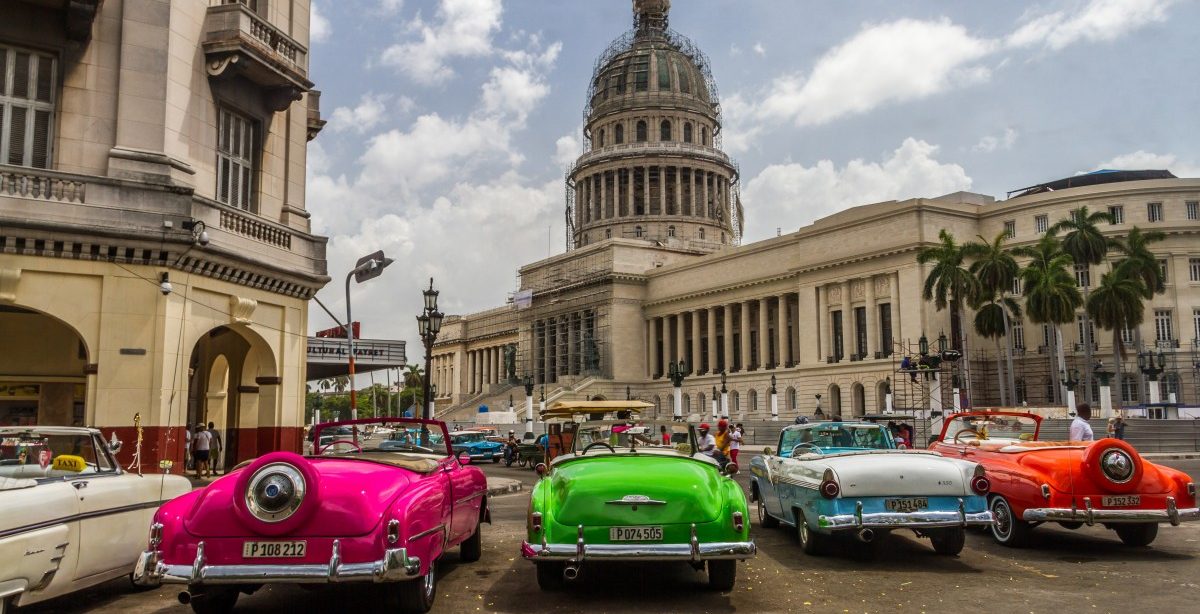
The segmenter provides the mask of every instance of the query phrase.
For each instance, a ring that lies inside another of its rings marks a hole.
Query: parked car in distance
[[[1092,441],[1041,441],[1041,416],[1029,412],[975,411],[949,415],[931,449],[949,457],[970,460],[986,466],[991,483],[990,508],[997,519],[991,534],[1000,544],[1017,547],[1027,544],[1033,528],[1045,522],[1056,522],[1069,529],[1098,524],[1115,531],[1125,545],[1144,546],[1154,542],[1160,524],[1200,520],[1194,483],[1186,473],[1147,461],[1129,443],[1111,438]]]
[[[468,453],[472,461],[489,461],[497,463],[503,458],[503,443],[487,439],[493,435],[488,431],[475,430],[469,431],[459,431],[451,434],[451,444],[455,454]]]
[[[709,587],[722,591],[731,590],[736,580],[737,561],[755,556],[756,548],[750,539],[746,497],[732,478],[736,463],[723,473],[711,457],[690,452],[696,450],[694,431],[686,454],[672,447],[640,445],[636,438],[625,438],[626,447],[610,445],[608,438],[573,437],[571,450],[554,458],[548,467],[542,463],[536,467],[541,477],[531,494],[526,538],[521,547],[523,557],[535,564],[537,581],[542,590],[554,590],[577,578],[588,566],[621,561],[655,561],[687,563],[698,569],[707,569]]]
[[[821,554],[834,545],[833,536],[855,537],[862,542],[873,542],[894,529],[909,529],[929,539],[938,554],[957,555],[965,545],[966,526],[989,526],[993,520],[985,499],[990,484],[982,466],[975,463],[942,457],[933,452],[898,449],[887,427],[867,422],[820,422],[785,427],[780,433],[777,452],[767,448],[762,456],[751,459],[751,497],[756,503],[759,522],[765,529],[785,524],[796,528],[801,547],[807,554]]]
[[[151,523],[149,544],[134,568],[134,581],[147,587],[165,583],[187,585],[180,598],[199,614],[230,611],[241,593],[252,593],[266,583],[316,584],[345,583],[389,584],[390,608],[406,612],[428,612],[436,596],[437,564],[446,551],[458,545],[460,560],[475,561],[481,556],[481,523],[490,521],[486,498],[486,479],[465,455],[454,457],[442,422],[401,418],[376,418],[315,425],[317,442],[328,432],[351,426],[349,440],[344,432],[317,454],[304,457],[290,452],[270,452],[204,487],[165,504]],[[400,447],[389,437],[365,435],[370,424],[418,430],[416,440]]]
[[[23,606],[56,597],[128,574],[145,542],[146,528],[152,515],[163,502],[190,491],[191,485],[185,477],[170,475],[141,475],[124,472],[113,456],[120,444],[106,442],[98,429],[40,426],[0,427],[0,613],[8,605]]]

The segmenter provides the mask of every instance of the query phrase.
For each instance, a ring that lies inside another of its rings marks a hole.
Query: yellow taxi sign
[[[83,472],[86,468],[86,462],[82,457],[75,455],[61,455],[53,458],[52,469],[54,470],[74,472]]]

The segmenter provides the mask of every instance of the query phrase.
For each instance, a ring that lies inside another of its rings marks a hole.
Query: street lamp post
[[[423,379],[423,400],[431,400],[431,388],[430,373],[432,357],[432,348],[440,329],[444,316],[437,308],[438,291],[433,288],[433,278],[430,278],[430,288],[423,291],[424,305],[424,311],[417,316],[419,332],[425,351],[425,371]],[[423,403],[423,418],[430,419],[431,415],[428,404]]]
[[[1064,386],[1066,387],[1066,401],[1068,412],[1074,413],[1076,409],[1075,400],[1075,388],[1080,382],[1080,375],[1078,369],[1073,368],[1066,371],[1060,370],[1060,377]]]
[[[721,372],[721,386],[720,390],[721,398],[721,417],[727,419],[729,418],[729,407],[728,390],[726,384],[726,373],[723,369]]]
[[[818,393],[819,394],[815,394],[816,406],[814,413],[814,418],[820,419],[824,417],[824,413],[821,404],[821,399],[822,395]]]
[[[715,384],[712,389],[710,400],[712,419],[715,420],[719,417],[719,394]]]
[[[776,382],[776,376],[772,373],[770,380],[771,384],[770,389],[770,405],[772,421],[779,421],[779,412]]]
[[[426,401],[426,405],[428,409],[427,415],[430,420],[435,417],[435,401],[437,393],[437,388],[436,384],[430,384],[430,393],[429,397]]]
[[[1099,389],[1102,418],[1109,418],[1113,416],[1113,407],[1111,395],[1110,378],[1115,374],[1111,371],[1104,370],[1103,362],[1098,361],[1092,368],[1093,375],[1099,378]]]
[[[355,267],[348,273],[345,280],[346,320],[344,327],[348,346],[348,373],[350,392],[351,419],[357,419],[357,403],[354,379],[355,375],[355,361],[354,336],[350,290],[350,282],[353,278],[357,284],[379,276],[386,267],[392,263],[394,259],[386,258],[381,250],[358,259]]]
[[[673,416],[673,421],[683,421],[682,394],[682,383],[685,378],[686,368],[686,362],[681,360],[669,363],[669,374],[673,387],[673,397],[674,401]]]
[[[1139,369],[1146,376],[1149,381],[1149,403],[1154,404],[1161,403],[1161,395],[1158,377],[1165,370],[1166,362],[1165,354],[1160,350],[1157,356],[1152,352],[1142,352],[1138,354],[1137,360]]]
[[[532,437],[533,419],[533,396],[534,384],[533,379],[530,375],[526,375],[524,383],[524,388],[526,396],[525,436],[526,437]]]
[[[885,377],[885,413],[890,414],[894,413],[893,400],[893,394],[890,377],[891,376]]]

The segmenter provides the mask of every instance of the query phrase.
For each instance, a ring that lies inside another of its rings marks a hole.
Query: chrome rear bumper
[[[1090,497],[1083,497],[1084,509],[1072,508],[1029,508],[1024,511],[1023,520],[1033,522],[1082,522],[1090,526],[1096,523],[1109,524],[1154,522],[1158,523],[1167,522],[1176,527],[1182,522],[1200,520],[1200,508],[1191,508],[1177,509],[1174,497],[1167,497],[1166,509],[1093,509]]]
[[[342,563],[340,557],[340,543],[335,539],[331,559],[325,564],[208,565],[204,558],[204,542],[198,542],[196,558],[190,565],[170,565],[161,561],[161,552],[156,550],[145,551],[140,555],[133,571],[133,583],[142,586],[157,586],[163,583],[197,585],[284,583],[398,582],[414,578],[420,573],[420,559],[406,555],[406,548],[388,549],[381,560],[364,563]]]
[[[992,513],[988,511],[972,513],[965,512],[964,500],[958,499],[958,511],[939,511],[927,510],[905,513],[894,512],[876,513],[863,513],[862,501],[857,502],[855,513],[829,516],[821,514],[818,518],[819,528],[830,530],[871,528],[876,529],[923,528],[962,527],[973,526],[990,526],[994,521]]]
[[[698,562],[707,560],[742,559],[753,557],[756,553],[756,546],[752,541],[742,542],[699,542],[696,533],[696,524],[691,524],[689,543],[679,544],[644,543],[610,544],[586,544],[583,535],[583,525],[578,525],[578,538],[575,544],[549,544],[544,541],[540,544],[522,543],[522,554],[525,559],[533,562],[542,561],[559,561],[579,564],[586,560],[622,560]]]

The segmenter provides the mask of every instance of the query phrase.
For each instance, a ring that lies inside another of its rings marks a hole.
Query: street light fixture
[[[1140,352],[1137,357],[1137,362],[1139,370],[1146,376],[1150,383],[1149,388],[1150,403],[1155,404],[1161,402],[1161,394],[1158,381],[1159,375],[1164,372],[1166,365],[1166,358],[1165,353],[1160,350],[1157,355],[1157,360],[1154,353],[1149,351],[1145,352]]]
[[[433,279],[431,276],[429,289],[423,290],[424,312],[417,316],[419,333],[425,350],[425,371],[423,379],[423,400],[422,415],[423,419],[430,419],[429,401],[431,392],[430,372],[432,359],[432,348],[439,332],[445,315],[437,310],[437,301],[439,293],[433,286]]]
[[[354,381],[355,373],[355,361],[354,336],[350,290],[350,282],[353,278],[358,284],[379,276],[385,268],[395,260],[385,257],[383,250],[358,259],[355,267],[348,273],[345,280],[346,320],[344,327],[348,346],[348,372],[350,392],[351,419],[357,419],[357,401]]]
[[[673,387],[673,397],[674,401],[673,416],[674,421],[683,421],[682,394],[682,385],[686,372],[686,362],[682,360],[669,363],[669,374]]]
[[[927,337],[923,334],[919,340],[919,354],[922,356],[927,356],[929,352],[929,346]]]

